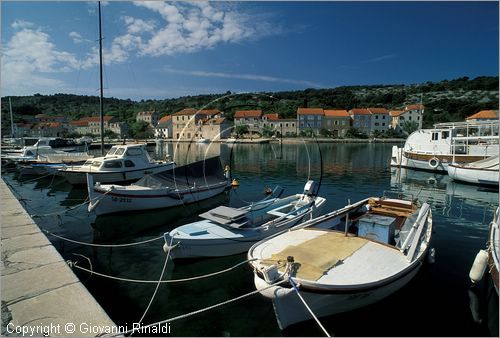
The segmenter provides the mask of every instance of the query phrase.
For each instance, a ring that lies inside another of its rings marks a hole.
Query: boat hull
[[[485,158],[485,156],[473,155],[447,155],[427,153],[418,153],[405,151],[401,148],[393,146],[390,166],[397,167],[437,172],[448,172],[448,165],[454,162],[457,163],[469,163],[481,160]]]
[[[74,185],[85,185],[87,182],[86,173],[92,174],[95,182],[106,183],[131,182],[137,181],[145,175],[161,172],[169,169],[173,166],[170,162],[166,164],[145,168],[126,171],[95,172],[91,172],[72,170],[70,165],[67,169],[58,171],[58,175],[63,177],[70,183]]]
[[[312,212],[312,210],[304,213],[302,217],[298,219],[293,219],[279,227],[257,232],[251,235],[245,235],[241,238],[233,239],[227,239],[223,238],[219,239],[203,240],[198,240],[184,239],[177,241],[174,239],[173,243],[179,242],[179,244],[170,254],[173,259],[190,259],[195,258],[218,257],[233,255],[245,252],[255,243],[269,236],[270,236],[299,224],[301,219],[308,219]],[[165,242],[170,244],[171,238],[170,233],[165,233]],[[175,238],[175,232],[173,234]]]
[[[452,165],[448,165],[448,175],[453,179],[459,181],[476,184],[498,186],[499,184],[499,170],[480,169],[476,169],[464,168]]]
[[[422,264],[419,261],[415,264],[399,277],[390,282],[368,288],[364,288],[349,290],[308,290],[299,288],[300,294],[316,316],[321,317],[337,314],[357,309],[378,302],[394,293],[406,285],[418,272]],[[304,305],[292,287],[276,286],[266,289],[270,285],[256,273],[254,275],[254,282],[257,289],[265,289],[261,294],[266,297],[272,299],[274,309],[279,326],[282,330],[291,325],[308,320],[313,318]]]
[[[166,208],[193,203],[208,199],[222,193],[227,187],[226,181],[219,184],[208,187],[202,187],[176,192],[170,192],[169,189],[147,189],[139,190],[135,189],[130,191],[126,190],[121,190],[117,191],[113,190],[109,191],[95,186],[89,193],[91,197],[91,202],[89,205],[89,212],[94,211],[96,215],[100,215],[128,211],[136,211]]]

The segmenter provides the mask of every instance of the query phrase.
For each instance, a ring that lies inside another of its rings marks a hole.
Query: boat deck
[[[380,243],[371,241],[365,238],[353,236],[346,236],[340,232],[310,228],[306,228],[287,233],[269,240],[264,244],[256,248],[253,256],[263,258],[260,264],[264,266],[285,262],[288,256],[293,256],[298,267],[295,273],[295,277],[300,280],[315,281],[319,284],[342,286],[359,285],[381,280],[392,276],[407,267],[409,263],[403,253],[394,247]],[[279,268],[282,273],[284,268]]]

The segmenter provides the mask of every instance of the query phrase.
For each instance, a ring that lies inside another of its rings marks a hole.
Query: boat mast
[[[100,120],[101,142],[101,155],[104,156],[104,129],[103,106],[103,73],[102,50],[102,38],[101,15],[101,3],[99,0],[98,4],[99,22],[99,53],[100,75]]]
[[[10,114],[11,130],[11,137],[13,138],[15,137],[15,133],[13,119],[13,114],[12,110],[11,97],[9,97],[9,104]]]

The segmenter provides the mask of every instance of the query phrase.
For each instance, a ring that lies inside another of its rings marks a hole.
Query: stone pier
[[[65,261],[38,227],[13,194],[4,181],[0,178],[1,270],[1,296],[2,318],[1,336],[92,336],[96,334],[89,334],[87,325],[93,325],[104,329],[114,327],[115,324],[75,275]]]

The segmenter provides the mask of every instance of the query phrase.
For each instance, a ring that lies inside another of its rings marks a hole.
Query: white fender
[[[487,266],[488,258],[488,253],[484,250],[480,250],[477,254],[471,269],[469,273],[469,276],[472,282],[475,283],[479,282],[482,279]]]

